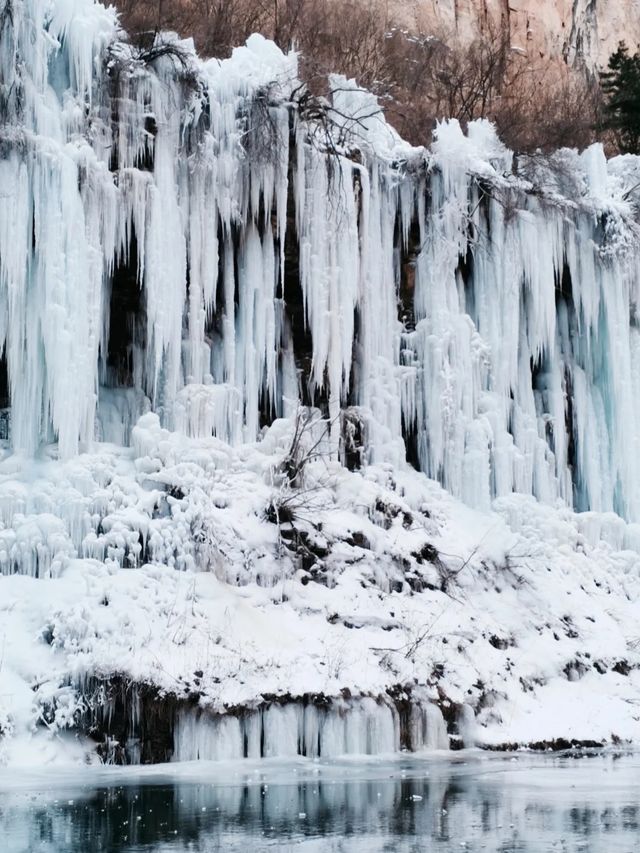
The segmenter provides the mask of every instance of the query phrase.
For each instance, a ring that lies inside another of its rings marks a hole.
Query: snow
[[[411,725],[420,748],[445,746],[444,724],[435,703],[454,703],[467,739],[481,742],[637,738],[639,650],[637,623],[640,514],[640,240],[635,221],[638,158],[606,159],[601,147],[519,159],[518,167],[488,122],[440,124],[432,150],[411,148],[387,125],[373,96],[341,77],[331,77],[332,97],[314,100],[297,81],[297,58],[255,34],[226,61],[200,61],[191,42],[164,33],[146,58],[120,32],[114,11],[89,0],[20,0],[4,24],[0,69],[6,120],[0,129],[0,338],[6,362],[10,432],[0,458],[0,749],[14,763],[37,728],[48,727],[53,739],[79,719],[92,678],[119,675],[169,694],[190,692],[195,671],[202,718],[181,717],[178,755],[237,753],[246,733],[220,713],[242,706],[258,714],[268,752],[319,742],[327,754],[399,749],[399,723],[388,690],[410,685],[416,697]],[[262,709],[263,696],[298,697],[328,695],[336,706],[319,719],[295,704]],[[313,413],[299,445],[311,458],[290,480],[286,460],[302,411]],[[353,451],[363,465],[357,472],[342,466]]]
[[[188,711],[178,728],[179,757],[216,757],[223,743],[229,757],[241,755],[239,733],[217,737],[207,729],[240,725],[236,720],[206,723],[207,715],[236,707],[257,708],[263,696],[316,694],[384,697],[388,686],[405,683],[424,693],[426,715],[439,690],[452,701],[470,706],[478,714],[472,737],[479,742],[529,742],[559,737],[606,740],[637,737],[640,659],[637,628],[637,603],[640,585],[637,551],[627,550],[638,535],[620,519],[586,516],[517,495],[499,500],[490,514],[468,508],[420,473],[374,465],[354,474],[325,458],[309,463],[304,484],[314,503],[297,507],[296,526],[312,534],[328,553],[320,562],[326,583],[300,583],[306,575],[265,516],[268,503],[283,493],[273,470],[287,449],[293,424],[278,420],[259,443],[232,448],[215,438],[195,439],[161,429],[156,415],[147,414],[134,430],[134,451],[105,445],[100,452],[67,462],[39,461],[27,472],[7,458],[0,467],[4,517],[17,536],[4,550],[8,574],[2,578],[0,696],[16,737],[29,738],[40,715],[56,700],[52,731],[62,730],[89,698],[88,679],[118,674],[168,693],[200,695],[201,727]],[[398,745],[388,699],[362,708],[355,699],[345,705],[372,721],[349,732],[326,733],[325,754],[373,750],[364,733],[368,725],[383,726],[373,737],[383,753]],[[427,720],[423,743],[442,747],[447,741]],[[417,559],[426,543],[437,549],[439,565]],[[272,734],[279,755],[289,754],[286,737]],[[408,584],[413,575],[429,586],[412,594]],[[305,723],[292,706],[292,733]],[[623,660],[630,666],[628,675],[613,670]],[[264,729],[287,724],[274,717]],[[335,716],[341,728],[350,715]],[[20,575],[11,567],[22,559]]]

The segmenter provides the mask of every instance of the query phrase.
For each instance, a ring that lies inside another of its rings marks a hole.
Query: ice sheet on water
[[[0,823],[6,850],[13,853],[37,846],[76,853],[106,838],[127,846],[144,843],[158,850],[186,851],[197,844],[209,850],[240,851],[249,845],[255,850],[344,851],[359,853],[388,850],[410,851],[426,844],[446,853],[467,849],[516,850],[525,853],[550,853],[558,849],[596,853],[624,853],[633,849],[637,835],[638,761],[633,756],[569,758],[493,758],[463,755],[454,762],[397,760],[392,762],[272,763],[242,767],[232,763],[177,766],[140,771],[129,768],[116,774],[94,769],[17,780],[17,788],[3,788],[3,810]]]

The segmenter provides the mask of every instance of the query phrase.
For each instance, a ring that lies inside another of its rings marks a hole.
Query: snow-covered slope
[[[639,230],[634,218],[640,167],[636,157],[607,162],[600,147],[517,163],[486,123],[441,125],[432,150],[410,148],[385,122],[373,97],[342,78],[333,78],[331,99],[313,97],[297,79],[297,59],[255,35],[227,61],[201,63],[188,44],[167,35],[138,48],[124,40],[112,12],[87,0],[15,0],[0,7],[0,312],[5,438],[0,463],[0,746],[9,761],[25,760],[34,731],[53,746],[64,729],[95,732],[109,760],[373,751],[447,746],[446,727],[461,743],[633,738],[640,715],[638,605],[640,527]]]
[[[42,718],[57,733],[118,691],[101,686],[115,674],[185,700],[175,741],[178,758],[242,756],[242,742],[227,725],[218,739],[203,721],[193,730],[195,706],[218,714],[232,708],[232,726],[240,726],[238,710],[271,707],[276,719],[265,719],[266,740],[277,754],[296,754],[299,720],[292,711],[283,734],[276,698],[302,699],[313,709],[338,696],[343,719],[355,696],[383,697],[366,712],[353,749],[345,731],[326,733],[321,752],[384,751],[400,746],[394,687],[451,711],[467,742],[533,742],[561,737],[601,741],[637,737],[640,694],[638,532],[618,518],[543,506],[530,497],[515,496],[498,501],[491,515],[468,509],[422,475],[381,465],[356,474],[325,458],[307,464],[303,491],[290,494],[273,483],[278,462],[288,454],[292,424],[278,420],[259,444],[234,450],[214,439],[191,439],[161,430],[154,415],[146,415],[136,430],[134,452],[107,446],[72,463],[41,462],[26,475],[9,473],[10,458],[2,466],[4,495],[11,480],[40,510],[3,506],[7,525],[3,552],[33,557],[56,552],[45,578],[15,574],[2,578],[2,698],[11,736],[5,743],[5,758],[22,761],[32,728]],[[100,545],[91,531],[76,548],[54,514],[72,513],[78,521],[75,533],[81,542],[83,517],[100,517]],[[293,518],[279,527],[268,519],[267,508],[286,493]],[[139,540],[131,528],[142,530],[147,562],[140,568],[120,568],[135,559]],[[444,746],[437,719],[424,737],[430,746]],[[357,739],[374,724],[379,727],[368,747]],[[462,705],[474,708],[479,718],[474,731]]]

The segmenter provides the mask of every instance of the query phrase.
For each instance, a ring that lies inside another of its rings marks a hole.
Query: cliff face
[[[448,32],[455,32],[464,40],[470,40],[481,31],[489,26],[503,25],[509,28],[514,46],[541,57],[566,59],[570,64],[583,61],[591,68],[605,64],[620,40],[625,40],[634,50],[640,43],[640,0],[414,0],[410,3],[399,1],[397,5],[409,24],[417,25],[424,29],[441,28]]]

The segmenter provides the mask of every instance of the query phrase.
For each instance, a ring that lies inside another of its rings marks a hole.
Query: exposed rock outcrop
[[[396,10],[406,21],[407,25],[418,25],[422,29],[442,29],[449,34],[454,33],[464,41],[470,40],[487,28],[504,26],[510,30],[512,46],[528,51],[529,55],[564,60],[571,64],[584,62],[590,69],[604,65],[620,41],[624,39],[631,48],[636,49],[640,43],[640,0],[527,0],[415,0],[411,4],[396,0]]]

